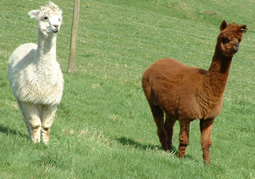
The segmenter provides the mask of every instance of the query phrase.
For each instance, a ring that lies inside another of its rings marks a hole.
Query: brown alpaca
[[[179,158],[183,158],[187,147],[189,143],[189,138],[190,122],[196,119],[200,119],[201,142],[203,153],[203,159],[206,164],[210,164],[209,149],[211,145],[211,134],[214,120],[221,112],[224,92],[227,82],[229,72],[233,55],[238,51],[240,43],[242,39],[242,34],[247,30],[246,25],[228,24],[224,20],[220,27],[221,31],[219,35],[211,65],[208,71],[198,68],[186,66],[174,59],[165,59],[159,60],[153,64],[143,73],[142,84],[144,92],[150,106],[157,128],[157,133],[163,149],[171,151],[172,147],[173,126],[178,119],[180,125],[179,142]],[[164,118],[164,112],[166,117]]]

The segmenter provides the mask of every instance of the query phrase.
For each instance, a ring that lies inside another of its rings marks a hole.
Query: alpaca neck
[[[227,56],[223,55],[218,49],[220,49],[216,47],[215,53],[213,57],[211,65],[208,71],[208,75],[206,77],[205,83],[207,87],[208,92],[214,96],[222,97],[227,83],[229,72],[233,56]]]
[[[53,33],[49,34],[46,37],[39,29],[38,32],[38,50],[37,52],[38,60],[42,62],[43,61],[51,61],[55,59],[56,59],[56,41],[57,35]]]

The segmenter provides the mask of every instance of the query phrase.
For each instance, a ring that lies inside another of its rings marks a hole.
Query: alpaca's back
[[[29,59],[34,59],[36,54],[37,46],[37,44],[33,43],[25,43],[27,44],[23,44],[16,48],[14,52],[12,54],[9,59],[8,66],[9,70],[11,68],[16,68],[15,66],[19,65],[18,63],[23,60],[24,60],[28,61],[26,63],[30,63],[29,61],[32,61]],[[22,62],[23,63],[24,65],[24,62]]]
[[[181,63],[174,59],[161,59],[163,60],[159,60],[152,65],[144,72],[143,79],[143,85],[147,85],[145,84],[149,82],[150,88],[155,89],[158,91],[166,91],[176,93],[183,91],[191,90],[196,88],[196,86],[201,85],[202,81],[204,77],[207,73],[207,71],[202,69],[187,66]]]
[[[28,43],[19,46],[13,53],[10,57],[8,64],[8,71],[9,79],[14,95],[18,100],[26,102],[30,102],[40,104],[58,104],[61,100],[63,88],[63,79],[61,70],[59,64],[56,62],[51,65],[49,71],[52,73],[46,74],[44,71],[40,72],[38,66],[37,44],[32,43]]]

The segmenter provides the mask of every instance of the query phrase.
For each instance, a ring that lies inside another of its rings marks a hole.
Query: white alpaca
[[[20,45],[13,53],[10,57],[8,65],[8,71],[9,79],[14,95],[17,100],[29,133],[31,140],[35,143],[39,143],[42,135],[42,142],[48,145],[49,139],[50,129],[53,123],[57,107],[61,100],[63,92],[64,81],[60,66],[56,60],[56,45],[57,33],[60,28],[62,20],[62,10],[60,10],[58,6],[51,2],[49,2],[46,6],[42,7],[38,10],[33,10],[28,13],[30,17],[37,20],[38,24],[38,44],[30,43]]]

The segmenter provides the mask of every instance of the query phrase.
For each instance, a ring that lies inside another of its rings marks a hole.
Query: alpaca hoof
[[[32,139],[33,143],[40,143],[40,139],[41,129],[40,127],[37,127],[33,129],[32,132],[31,141]]]
[[[48,128],[43,128],[42,131],[42,142],[46,145],[50,144],[49,143],[50,135],[50,129]]]
[[[186,151],[186,147],[179,146],[179,151],[178,156],[180,159],[184,157]]]
[[[43,140],[43,144],[48,145],[49,144],[49,140],[45,141],[46,140]]]
[[[168,151],[168,147],[166,146],[162,146],[162,148],[164,151]]]
[[[42,140],[43,144],[48,145],[49,143],[49,138],[42,138]]]
[[[207,166],[211,165],[210,164],[210,160],[204,160],[204,164]]]
[[[39,143],[40,143],[40,138],[38,139],[31,139],[34,144]]]
[[[178,158],[180,159],[184,158],[184,154],[178,153]]]

